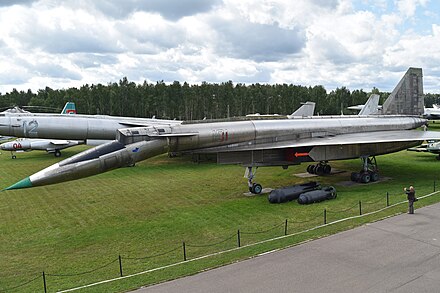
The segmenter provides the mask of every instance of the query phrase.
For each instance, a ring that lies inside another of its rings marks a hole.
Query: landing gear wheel
[[[379,180],[379,176],[377,172],[371,172],[370,175],[370,182],[375,182]]]
[[[355,182],[358,182],[360,180],[361,174],[356,172],[352,172],[351,175],[351,180]]]
[[[435,158],[438,160],[440,160],[440,154]]]
[[[55,158],[56,157],[60,157],[61,156],[61,152],[58,150],[57,149],[54,153]]]
[[[320,176],[322,175],[326,175],[331,173],[331,166],[327,164],[329,163],[326,161],[322,161],[314,165],[309,165],[307,168],[307,172],[310,174],[315,174]]]
[[[318,175],[323,175],[324,173],[324,166],[320,164],[317,164],[315,167],[315,174]]]
[[[261,185],[257,183],[253,183],[252,190],[251,192],[255,194],[260,194],[262,191],[262,187]]]
[[[361,182],[364,183],[369,183],[371,179],[370,175],[367,173],[363,174],[362,174],[361,178]]]
[[[374,156],[370,157],[371,156],[361,156],[362,166],[360,173],[354,172],[351,175],[351,180],[355,182],[368,183],[377,181],[379,178],[377,164],[376,160]]]
[[[16,155],[12,155],[11,157],[12,159],[16,159]]]
[[[254,194],[260,194],[262,191],[262,187],[261,185],[257,183],[253,183],[253,179],[255,178],[255,174],[256,170],[254,172],[252,166],[250,166],[246,168],[245,174],[245,178],[249,179],[248,180],[248,183],[249,191]]]

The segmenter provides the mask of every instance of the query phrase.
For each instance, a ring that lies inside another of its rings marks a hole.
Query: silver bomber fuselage
[[[157,124],[166,125],[171,125],[180,124],[182,121],[154,119],[93,115],[74,115],[52,114],[0,114],[0,135],[30,138],[66,139],[75,140],[84,140],[89,139],[110,140],[115,139],[117,129],[128,127],[153,125]]]
[[[145,139],[167,139],[168,151],[175,152],[197,150],[201,148],[215,148],[219,151],[223,150],[232,150],[241,146],[246,146],[305,139],[310,138],[352,133],[365,133],[377,131],[403,130],[414,129],[426,123],[426,119],[404,116],[391,116],[362,117],[357,116],[341,117],[317,117],[280,120],[258,120],[234,122],[187,124],[164,127],[158,126],[146,128],[119,129],[121,142],[127,144]],[[139,132],[138,136],[132,132]],[[182,135],[192,133],[194,135]]]
[[[293,142],[314,137],[327,137],[338,134],[363,133],[378,131],[401,130],[414,129],[424,124],[426,120],[420,118],[399,116],[367,117],[327,117],[296,119],[229,122],[175,125],[173,126],[161,125],[146,127],[119,129],[118,134],[118,140],[93,148],[62,161],[36,173],[8,188],[11,189],[52,184],[86,177],[105,172],[113,169],[132,165],[137,162],[171,151],[196,151],[213,150],[218,153],[238,150],[243,146],[260,147],[270,149],[270,145],[284,141]],[[344,158],[350,158],[350,154]]]

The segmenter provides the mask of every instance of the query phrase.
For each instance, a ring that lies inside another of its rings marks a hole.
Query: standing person
[[[408,190],[405,186],[404,190],[407,195],[408,203],[408,214],[414,214],[414,203],[416,200],[415,194],[415,190],[413,186],[410,186]]]

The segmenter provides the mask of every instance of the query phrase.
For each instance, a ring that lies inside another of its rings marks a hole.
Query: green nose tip
[[[19,189],[32,187],[32,183],[29,177],[28,177],[24,179],[4,189],[4,190],[8,190]]]

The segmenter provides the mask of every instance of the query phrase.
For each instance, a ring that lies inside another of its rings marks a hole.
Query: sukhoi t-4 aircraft
[[[365,183],[378,178],[375,156],[399,151],[420,144],[423,140],[440,139],[440,132],[423,131],[415,130],[428,122],[419,116],[423,113],[423,91],[422,68],[410,68],[385,102],[380,115],[352,116],[319,116],[289,119],[253,120],[246,121],[169,124],[119,129],[116,140],[87,150],[44,169],[10,186],[6,190],[53,184],[94,175],[114,169],[133,165],[137,162],[168,152],[210,153],[216,155],[219,164],[240,164],[247,168],[248,188],[254,193],[260,193],[263,187],[254,181],[253,168],[263,166],[281,166],[285,168],[292,165],[309,162],[317,162],[314,168],[316,173],[328,173],[331,168],[328,161],[361,158],[363,162],[360,171],[353,174],[354,179]]]

